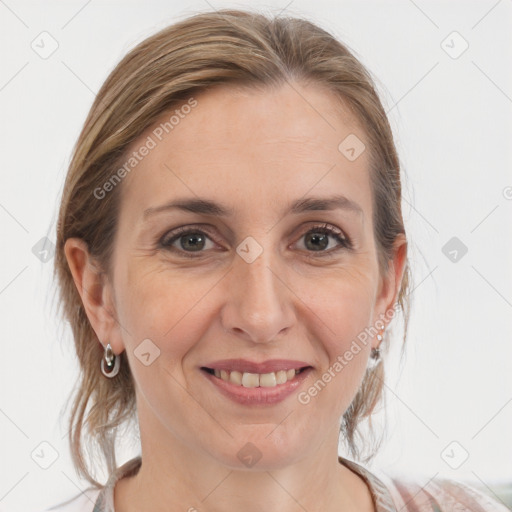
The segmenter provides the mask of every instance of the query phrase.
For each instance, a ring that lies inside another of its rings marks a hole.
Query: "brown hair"
[[[117,429],[136,416],[134,383],[125,352],[121,353],[121,369],[116,377],[107,380],[99,369],[104,350],[90,324],[72,277],[64,252],[64,244],[69,237],[81,238],[106,275],[111,275],[111,255],[119,208],[121,185],[115,187],[101,200],[95,199],[94,190],[109,180],[133,142],[164,113],[190,96],[220,84],[246,85],[251,87],[278,86],[290,80],[321,85],[351,109],[364,128],[370,143],[370,153],[374,230],[380,271],[385,273],[397,236],[405,232],[401,210],[400,167],[391,129],[371,76],[350,50],[326,31],[303,19],[279,17],[270,19],[258,13],[226,9],[215,12],[199,13],[162,30],[143,41],[128,53],[109,75],[95,99],[76,144],[64,185],[57,226],[57,245],[54,271],[58,284],[60,311],[71,326],[81,371],[69,418],[69,437],[72,459],[79,474],[96,486],[102,486],[90,473],[84,457],[84,447],[99,449],[106,462],[109,475],[116,468],[115,445]],[[353,457],[361,460],[356,437],[361,420],[370,416],[383,394],[384,365],[380,362],[374,369],[368,371],[354,400],[343,416],[341,432]],[[398,302],[404,317],[403,356],[409,315],[409,265],[406,261]],[[363,448],[370,446],[365,438]],[[375,456],[373,451],[365,461]]]

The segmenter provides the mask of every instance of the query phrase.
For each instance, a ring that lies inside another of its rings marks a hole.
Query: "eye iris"
[[[319,250],[324,249],[328,246],[328,235],[320,233],[308,233],[306,236],[306,245],[309,249],[312,247],[315,251]],[[312,242],[313,245],[310,247],[308,247],[308,241]]]
[[[204,236],[198,233],[190,233],[192,234],[183,235],[180,240],[180,244],[183,249],[190,249],[194,251],[200,250],[204,247],[205,241]]]

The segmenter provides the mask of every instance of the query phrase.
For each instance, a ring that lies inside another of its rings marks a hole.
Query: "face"
[[[260,467],[283,467],[317,451],[326,439],[337,439],[340,421],[362,382],[374,337],[354,351],[354,340],[394,303],[394,280],[380,274],[373,232],[368,150],[351,162],[337,147],[352,133],[370,147],[358,121],[321,88],[296,85],[263,91],[222,87],[193,97],[197,102],[160,141],[151,127],[132,147],[137,150],[151,137],[157,143],[122,182],[122,200],[114,246],[111,297],[117,321],[105,335],[117,355],[125,349],[135,381],[142,443],[178,444],[231,467],[243,467],[240,449],[261,454]],[[308,367],[285,382],[291,374],[285,370]],[[169,121],[171,113],[164,114],[161,122]]]

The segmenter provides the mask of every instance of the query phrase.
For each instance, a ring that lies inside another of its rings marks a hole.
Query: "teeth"
[[[242,378],[242,386],[247,387],[258,387],[260,383],[259,380],[260,377],[259,374],[256,374],[244,372]]]
[[[283,384],[288,381],[293,379],[299,371],[294,369],[284,370],[262,374],[235,371],[217,370],[214,371],[215,376],[227,382],[248,388],[255,387],[275,387],[276,385]]]
[[[273,387],[277,385],[277,378],[276,374],[274,372],[260,375],[259,380],[259,385],[263,387]]]
[[[229,376],[229,378],[226,378],[222,380],[228,380],[232,383],[238,385],[242,385],[242,373],[237,371],[232,371]],[[222,374],[221,377],[222,378]]]
[[[276,378],[277,384],[281,384],[285,383],[288,379],[287,378],[287,372],[283,370],[279,370],[281,371],[276,372]]]

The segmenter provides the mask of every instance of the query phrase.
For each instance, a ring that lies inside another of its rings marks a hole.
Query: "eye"
[[[166,233],[161,237],[158,243],[159,248],[178,253],[183,256],[192,258],[200,256],[205,250],[214,248],[216,244],[212,236],[199,227],[191,226],[183,226]],[[344,235],[342,231],[335,227],[328,224],[321,224],[310,229],[301,236],[301,240],[304,239],[304,247],[307,252],[316,252],[318,256],[327,256],[342,249],[352,249],[352,245],[350,239]]]
[[[176,252],[179,252],[188,257],[194,257],[194,254],[185,254],[188,253],[194,253],[203,252],[203,249],[209,249],[213,248],[214,243],[208,235],[204,231],[192,226],[183,226],[165,234],[159,241],[159,247]]]
[[[302,235],[307,252],[318,252],[320,256],[328,255],[341,249],[351,249],[352,247],[351,241],[339,229],[327,224],[322,224],[312,228]],[[330,246],[331,242],[333,243],[334,247]]]

